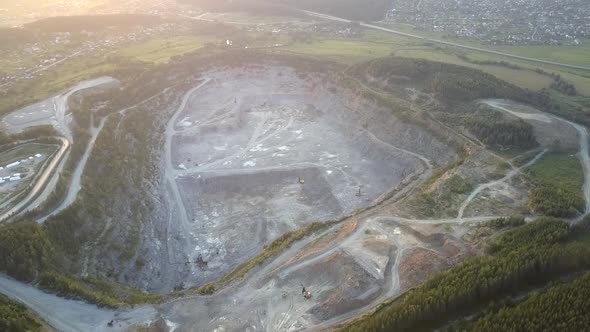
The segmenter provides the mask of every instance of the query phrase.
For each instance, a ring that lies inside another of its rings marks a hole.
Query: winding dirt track
[[[47,166],[43,170],[41,175],[37,176],[36,182],[26,197],[0,216],[0,223],[28,209],[32,202],[46,199],[53,190],[55,181],[51,185],[47,185],[58,176],[63,166],[63,162],[64,158],[68,152],[73,140],[69,126],[69,121],[67,116],[68,102],[70,96],[79,91],[110,83],[115,82],[114,78],[105,76],[95,79],[80,82],[65,93],[61,95],[54,97],[52,101],[54,105],[54,113],[56,121],[55,125],[62,133],[66,137],[56,137],[61,143],[61,147]]]
[[[506,175],[502,178],[488,183],[481,184],[476,187],[474,191],[472,191],[468,197],[461,206],[458,212],[457,219],[462,219],[464,214],[465,210],[472,201],[478,195],[484,190],[492,187],[499,184],[507,181],[511,179],[515,176],[519,174],[522,170],[531,166],[537,162],[548,150],[545,149],[539,153],[531,160],[525,164],[519,167],[513,169]]]
[[[500,100],[485,100],[483,103],[511,114],[526,120],[534,120],[543,122],[550,121],[558,121],[566,123],[573,127],[578,132],[579,144],[579,151],[578,156],[582,165],[584,173],[584,178],[583,191],[586,204],[585,210],[583,214],[572,221],[575,223],[581,221],[581,219],[590,214],[590,161],[589,140],[589,136],[587,128],[578,124],[553,115],[540,112],[538,113],[527,113],[515,111],[508,108],[511,105]]]

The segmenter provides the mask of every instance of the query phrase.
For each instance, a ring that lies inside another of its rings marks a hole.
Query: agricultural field
[[[401,24],[378,24],[381,26],[401,32],[438,40],[449,42],[457,43],[468,46],[483,48],[506,53],[545,60],[566,63],[574,65],[586,66],[590,66],[590,59],[587,55],[590,51],[590,40],[580,39],[580,45],[576,46],[533,45],[519,46],[510,46],[490,45],[474,39],[466,38],[453,37],[446,34],[437,32],[417,31],[412,26]]]
[[[279,49],[289,52],[308,55],[316,57],[326,58],[345,63],[353,63],[389,55],[394,49],[391,45],[376,43],[365,41],[337,40],[323,39],[319,39],[308,43],[296,43]]]
[[[454,64],[478,69],[491,74],[501,79],[522,87],[537,91],[550,86],[552,79],[548,76],[533,71],[540,66],[525,61],[471,51],[460,50],[449,47],[441,47],[434,44],[426,43],[409,38],[378,31],[365,30],[362,38],[354,39],[316,39],[308,43],[294,43],[279,49],[283,50],[318,57],[324,57],[348,64],[390,55],[413,58],[417,58]],[[573,83],[581,94],[590,96],[590,78],[559,68],[547,71],[560,75],[567,81]],[[496,62],[505,61],[523,68],[520,70],[499,65],[474,63],[464,60],[461,55],[478,62]]]
[[[207,43],[219,43],[220,40],[211,39],[192,36],[178,36],[171,38],[159,38],[153,39],[137,44],[124,47],[117,50],[114,52],[118,55],[141,61],[155,64],[166,63],[173,57],[194,51],[199,49]]]
[[[583,66],[590,66],[590,57],[587,55],[590,54],[590,40],[582,40],[581,45],[575,46],[552,46],[548,45],[536,46],[530,46],[490,47],[491,49],[512,54],[534,58]]]

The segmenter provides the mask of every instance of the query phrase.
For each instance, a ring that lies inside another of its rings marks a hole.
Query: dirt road
[[[57,182],[55,179],[59,174],[64,164],[63,160],[66,155],[73,140],[69,124],[68,114],[67,113],[69,97],[79,91],[110,83],[117,81],[111,77],[104,77],[83,81],[74,86],[64,94],[54,97],[52,100],[54,107],[54,115],[55,119],[54,126],[66,137],[57,137],[61,142],[61,147],[46,167],[44,167],[42,174],[38,176],[35,183],[27,196],[10,209],[0,216],[0,223],[17,214],[26,211],[29,205],[34,202],[39,203],[41,197],[47,198],[54,189]],[[20,128],[21,130],[27,128]]]
[[[544,150],[539,153],[531,160],[525,164],[519,167],[513,169],[507,174],[502,178],[491,182],[478,185],[470,194],[461,206],[458,212],[457,219],[462,219],[464,214],[465,210],[472,201],[478,195],[483,191],[494,186],[507,181],[511,179],[515,176],[519,174],[522,170],[531,166],[537,162],[548,150]]]
[[[0,292],[8,297],[24,304],[52,327],[60,332],[72,332],[127,331],[134,325],[153,320],[156,315],[156,310],[151,306],[141,306],[131,309],[120,309],[116,311],[102,308],[80,301],[62,298],[42,291],[30,285],[19,282],[0,273]],[[114,323],[111,328],[107,325],[110,320]]]
[[[41,224],[45,222],[50,217],[56,215],[72,204],[75,200],[81,188],[81,178],[85,167],[97,137],[102,130],[107,119],[105,116],[101,121],[98,127],[91,129],[91,138],[82,157],[78,163],[72,175],[72,178],[65,198],[61,204],[54,210],[50,213],[38,219],[37,222]]]
[[[502,100],[484,100],[482,103],[509,113],[525,120],[532,120],[544,122],[559,121],[570,125],[578,132],[579,146],[578,156],[582,165],[584,173],[583,193],[586,204],[584,213],[580,216],[571,222],[577,223],[590,213],[590,164],[589,137],[587,129],[583,126],[551,114],[542,113],[542,112],[529,113],[516,111],[510,108],[511,102]]]
[[[0,215],[0,223],[21,212],[37,197],[44,188],[49,190],[53,188],[45,188],[52,176],[57,176],[53,173],[70,147],[70,141],[64,138],[60,137],[59,138],[61,145],[54,157],[44,169],[42,174],[37,179],[35,183],[25,198],[23,199],[7,211]]]

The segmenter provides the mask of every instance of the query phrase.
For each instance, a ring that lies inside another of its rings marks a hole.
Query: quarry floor
[[[167,245],[174,262],[198,262],[177,268],[172,280],[166,282],[169,288],[181,281],[184,287],[198,286],[218,278],[256,255],[269,243],[287,232],[296,230],[311,222],[337,219],[363,207],[373,204],[391,190],[408,186],[413,178],[427,175],[432,167],[430,157],[416,153],[412,146],[397,146],[396,136],[411,136],[432,155],[445,147],[423,131],[400,123],[387,111],[347,93],[320,86],[319,78],[300,78],[292,68],[270,66],[262,68],[241,68],[206,72],[200,84],[186,95],[180,107],[169,123],[166,133],[164,176],[166,180],[165,196],[170,208]],[[385,131],[388,121],[401,132]]]

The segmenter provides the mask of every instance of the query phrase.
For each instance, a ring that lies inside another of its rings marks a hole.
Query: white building
[[[20,161],[15,161],[17,162],[14,162],[10,164],[6,165],[6,168],[12,168],[17,166],[20,165]]]

